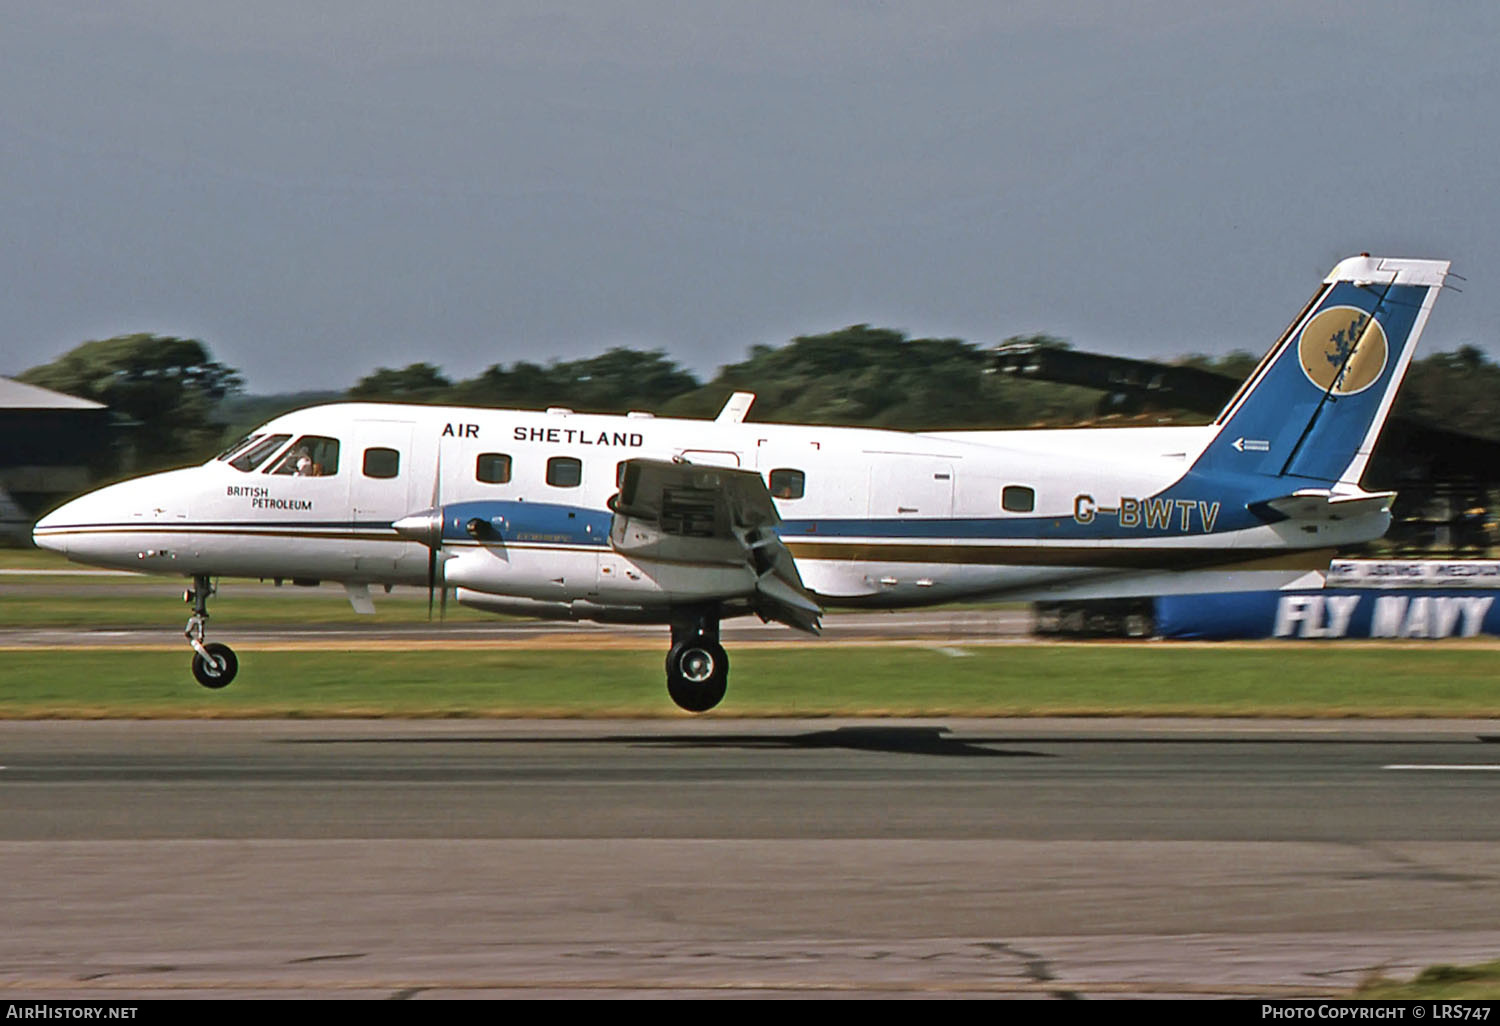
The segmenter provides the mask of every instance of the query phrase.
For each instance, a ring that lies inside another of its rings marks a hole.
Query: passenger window
[[[485,453],[477,456],[476,471],[476,478],[479,482],[498,484],[508,483],[511,479],[511,457],[505,454]]]
[[[298,439],[268,473],[272,474],[308,477],[331,476],[337,473],[339,457],[339,442],[335,439],[322,436],[305,435]]]
[[[1001,496],[1001,506],[1004,511],[1016,513],[1026,513],[1033,512],[1035,508],[1035,490],[1028,486],[1011,485],[1003,488]]]
[[[251,447],[239,456],[230,461],[230,466],[243,472],[250,472],[256,468],[291,438],[291,434],[277,434],[269,437]]]
[[[769,476],[769,486],[772,497],[778,499],[801,499],[805,493],[805,476],[802,471],[793,469],[775,469]]]
[[[364,476],[377,479],[390,479],[398,476],[400,467],[400,455],[398,451],[390,448],[374,447],[365,450],[362,469]]]
[[[581,484],[581,462],[578,458],[566,457],[552,457],[547,464],[546,481],[550,486],[567,488],[576,487]]]

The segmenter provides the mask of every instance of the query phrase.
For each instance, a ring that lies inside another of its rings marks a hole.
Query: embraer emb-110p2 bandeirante
[[[671,625],[668,692],[684,710],[710,710],[725,694],[728,660],[718,638],[721,620],[750,614],[815,634],[827,606],[898,607],[954,601],[1125,597],[1274,588],[1315,582],[1337,547],[1378,538],[1387,529],[1393,493],[1364,491],[1361,478],[1448,269],[1447,262],[1357,257],[1340,262],[1215,421],[1205,426],[919,433],[746,422],[753,394],[736,393],[715,420],[354,403],[317,406],[270,420],[206,464],[115,484],[73,500],[37,523],[34,541],[83,563],[192,578],[188,634],[196,678],[211,688],[229,683],[238,666],[231,649],[206,640],[207,602],[219,577],[340,581],[357,610],[372,611],[370,585],[422,585],[476,609],[549,618]]]

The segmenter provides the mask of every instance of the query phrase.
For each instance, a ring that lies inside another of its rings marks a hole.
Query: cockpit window
[[[253,445],[238,456],[231,460],[229,465],[243,472],[250,472],[256,468],[283,445],[291,437],[289,433],[272,435]]]
[[[304,435],[291,446],[286,453],[267,473],[278,475],[290,475],[308,477],[331,476],[337,473],[339,458],[339,442],[335,439],[322,436]]]
[[[241,449],[257,439],[262,437],[262,433],[251,433],[240,438],[233,443],[216,456],[216,461],[224,461]]]

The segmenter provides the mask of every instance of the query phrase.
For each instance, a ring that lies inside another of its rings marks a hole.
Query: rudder
[[[1393,259],[1359,256],[1338,263],[1319,290],[1215,421],[1220,428],[1194,469],[1292,478],[1357,487],[1450,265],[1445,261]]]

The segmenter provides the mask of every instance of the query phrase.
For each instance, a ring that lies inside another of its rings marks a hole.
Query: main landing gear
[[[208,618],[207,600],[216,590],[207,575],[196,575],[193,579],[193,587],[185,592],[184,599],[193,605],[193,613],[189,619],[184,633],[195,652],[192,662],[192,672],[199,683],[208,688],[217,689],[228,685],[236,676],[238,668],[237,658],[230,647],[221,643],[204,643],[206,622]]]
[[[685,711],[697,713],[713,709],[723,698],[727,690],[728,656],[719,641],[719,622],[716,616],[704,613],[691,615],[672,621],[672,645],[666,660],[667,687],[671,699]]]

